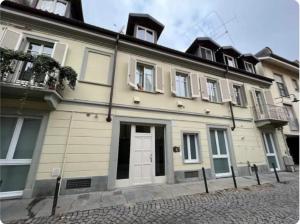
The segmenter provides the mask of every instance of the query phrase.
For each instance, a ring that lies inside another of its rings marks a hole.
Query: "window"
[[[44,42],[36,40],[29,40],[27,44],[26,51],[28,53],[35,56],[38,55],[45,55],[51,57],[51,56],[53,49],[53,43]],[[32,75],[31,69],[33,64],[30,62],[28,62],[23,64],[21,72],[19,78],[19,80],[29,81],[31,79]],[[45,77],[40,77],[39,80],[36,81],[40,82],[44,82]]]
[[[220,92],[218,82],[216,80],[212,80],[208,79],[207,82],[208,94],[210,103],[211,102],[219,102],[220,100]]]
[[[235,63],[235,59],[233,57],[226,55],[224,55],[224,59],[226,64],[231,67],[236,67]]]
[[[283,96],[284,97],[289,95],[286,87],[284,83],[283,79],[281,75],[274,74],[274,77],[275,81],[277,84],[280,96]]]
[[[143,64],[141,63],[137,63],[136,76],[136,84],[139,90],[147,91],[152,92],[154,91],[154,73],[155,71],[154,66],[150,65]]]
[[[146,28],[145,27],[137,26],[136,36],[139,40],[140,39],[150,42],[154,43],[154,31]]]
[[[292,106],[290,105],[286,105],[285,103],[284,107],[285,107],[289,123],[290,129],[290,130],[294,131],[295,129],[295,131],[299,130],[298,120],[296,119],[294,111]]]
[[[244,61],[244,63],[246,71],[250,72],[251,73],[255,73],[255,70],[253,64],[248,62]]]
[[[299,89],[299,85],[297,80],[296,79],[292,79],[293,84],[294,86],[294,88],[297,92]]]
[[[63,16],[66,14],[67,4],[68,4],[67,1],[61,0],[40,0],[37,6],[37,8],[42,9],[40,10],[46,11]]]
[[[183,134],[183,143],[184,161],[186,163],[192,163],[199,162],[198,139],[198,134]]]
[[[212,50],[202,47],[200,47],[200,54],[201,54],[200,56],[205,59],[213,61],[214,59],[213,60],[213,55]]]
[[[176,72],[176,96],[185,97],[190,97],[189,88],[189,79],[188,74],[185,74],[180,72]]]
[[[236,105],[241,106],[245,106],[244,100],[243,93],[242,89],[243,87],[239,85],[233,85],[234,95],[236,103]]]

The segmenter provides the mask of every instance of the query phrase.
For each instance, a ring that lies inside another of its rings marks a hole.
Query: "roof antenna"
[[[122,34],[126,33],[124,31],[125,25],[123,25],[119,31],[118,32],[118,33]],[[117,29],[117,25],[115,24],[112,25]]]

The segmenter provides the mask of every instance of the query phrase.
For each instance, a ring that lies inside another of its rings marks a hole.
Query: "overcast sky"
[[[196,37],[207,36],[211,37],[222,46],[232,45],[238,50],[243,53],[255,53],[267,46],[271,48],[274,53],[291,60],[299,59],[299,7],[296,1],[292,0],[83,0],[83,7],[85,22],[91,24],[115,31],[120,31],[123,26],[125,32],[129,13],[148,13],[159,21],[165,25],[165,27],[159,40],[158,44],[182,51],[185,51]]]

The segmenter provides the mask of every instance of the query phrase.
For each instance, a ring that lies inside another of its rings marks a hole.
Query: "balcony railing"
[[[288,121],[288,117],[285,108],[281,106],[277,106],[268,104],[264,104],[260,105],[257,104],[253,107],[254,111],[254,117],[255,121],[267,120],[282,121],[286,122]]]

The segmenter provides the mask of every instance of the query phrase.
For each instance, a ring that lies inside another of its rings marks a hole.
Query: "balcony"
[[[59,102],[62,100],[62,97],[57,90],[51,89],[47,86],[45,81],[40,82],[36,82],[32,80],[28,81],[24,80],[16,80],[12,74],[1,76],[0,83],[0,89],[1,99],[7,98],[8,99],[13,99],[28,100],[32,101],[47,102],[49,110],[54,110]]]
[[[276,128],[284,126],[289,123],[288,122],[288,117],[285,108],[281,106],[278,106],[266,104],[261,104],[263,105],[255,105],[253,108],[254,116],[254,120],[255,122],[257,127],[262,128],[271,127]]]

